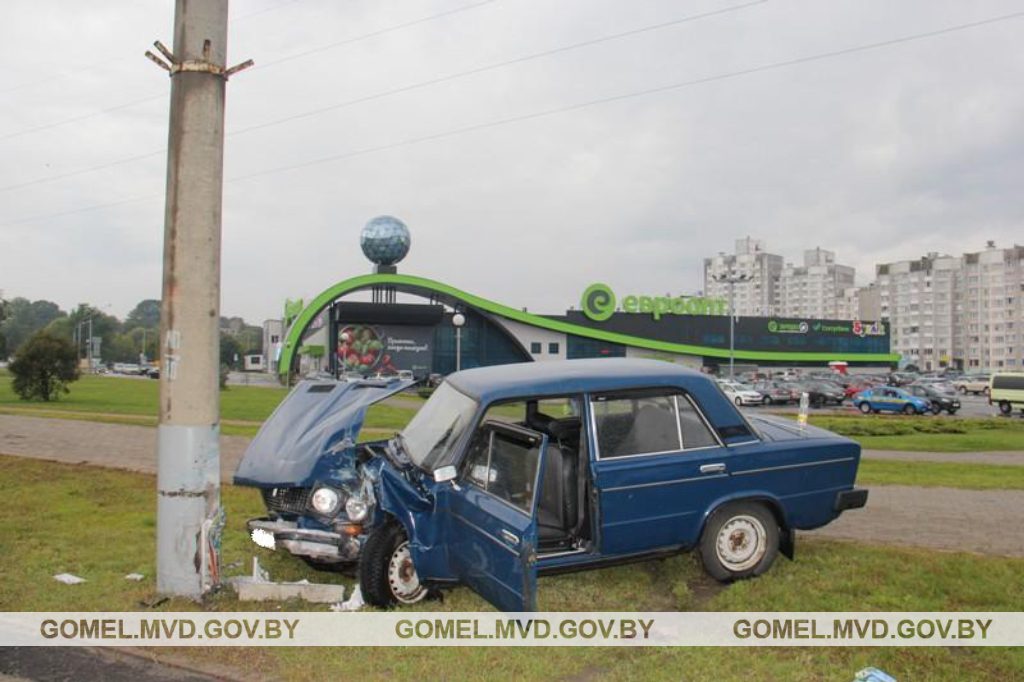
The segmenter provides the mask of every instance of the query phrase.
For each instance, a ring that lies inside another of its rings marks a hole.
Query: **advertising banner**
[[[338,367],[344,372],[357,372],[361,374],[392,374],[402,370],[412,371],[417,378],[428,375],[431,371],[433,350],[434,328],[430,326],[381,324],[373,325],[354,322],[339,322],[336,348]]]

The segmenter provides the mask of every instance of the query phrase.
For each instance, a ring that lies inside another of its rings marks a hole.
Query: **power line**
[[[499,1],[497,0],[482,0],[482,1],[448,10],[338,41],[262,63],[252,70],[262,69],[339,47],[363,41],[375,37],[474,9]],[[86,120],[118,110],[127,108],[166,97],[165,92],[75,117],[37,126],[0,136],[0,141],[14,138]]]
[[[452,81],[469,76],[550,56],[671,27],[690,22],[744,9],[767,2],[769,0],[754,0],[754,1],[676,19],[582,41],[478,67],[387,90],[324,107],[249,126],[230,132],[228,136],[239,135],[375,100]],[[162,149],[69,172],[0,187],[0,193],[76,176],[163,154],[166,150]]]
[[[931,31],[765,64],[748,68],[626,93],[589,100],[573,104],[505,118],[375,146],[314,159],[304,162],[277,167],[227,179],[224,183],[232,183],[278,173],[290,171],[456,136],[463,134],[541,118],[609,103],[676,90],[713,82],[731,79],[906,43],[1024,17],[1024,12],[1016,12],[991,18],[947,27]],[[0,223],[0,227],[20,224],[96,210],[157,197],[162,195],[148,195],[56,213],[41,215]]]
[[[662,29],[705,18],[740,10],[764,3],[769,0],[755,0],[750,2],[625,31],[530,54],[438,77],[383,91],[320,108],[294,114],[262,123],[256,124],[233,131],[230,135],[239,135],[292,121],[314,116],[382,98],[456,80],[469,76],[595,45]]]
[[[781,61],[696,79],[595,99],[573,104],[472,125],[386,144],[324,157],[304,162],[273,168],[225,180],[232,182],[331,162],[368,154],[450,137],[467,133],[545,117],[614,102],[676,90],[717,81],[730,79],[871,50],[923,39],[1018,18],[1024,16],[1024,11],[954,26],[927,32]]]

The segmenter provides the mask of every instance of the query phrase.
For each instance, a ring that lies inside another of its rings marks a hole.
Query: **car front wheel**
[[[942,408],[943,409],[941,405],[937,403],[933,403],[931,409],[931,410],[934,415],[938,415],[942,412]]]
[[[862,402],[859,406],[860,411],[865,414],[870,414],[872,411],[870,404],[866,402]]]
[[[725,505],[714,512],[708,520],[700,541],[700,555],[706,571],[715,579],[724,582],[760,575],[768,570],[776,558],[779,548],[779,527],[772,513],[762,504],[751,502],[738,502]]]
[[[739,407],[743,405],[743,400],[739,397],[738,397],[734,399],[734,401],[735,405]]]
[[[420,601],[428,595],[428,588],[419,581],[413,562],[406,533],[400,524],[392,521],[377,529],[368,537],[360,557],[359,574],[360,586],[364,600],[371,605],[387,608],[399,604],[412,604]]]
[[[1000,401],[999,406],[1000,412],[1005,415],[1010,415],[1012,412],[1012,405],[1007,401]]]

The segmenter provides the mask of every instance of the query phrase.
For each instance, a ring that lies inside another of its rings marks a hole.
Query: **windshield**
[[[456,442],[472,420],[478,403],[444,382],[437,389],[408,425],[402,431],[402,444],[411,460],[418,466],[429,471],[450,446]]]

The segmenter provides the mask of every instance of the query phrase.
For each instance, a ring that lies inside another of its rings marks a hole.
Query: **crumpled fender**
[[[452,580],[456,577],[451,573],[446,539],[441,532],[445,524],[439,522],[437,504],[438,500],[434,490],[423,490],[409,482],[404,476],[389,465],[384,465],[380,471],[377,494],[379,507],[399,521],[405,529],[410,542],[410,551],[417,573],[421,578],[436,580]]]

